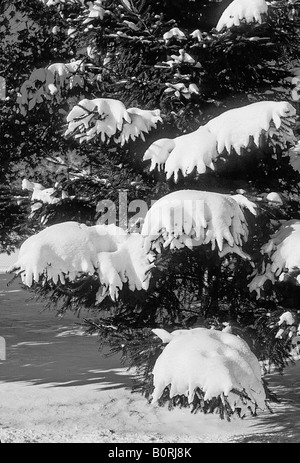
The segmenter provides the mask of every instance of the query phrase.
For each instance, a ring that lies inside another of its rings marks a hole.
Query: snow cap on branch
[[[214,161],[225,151],[229,154],[233,148],[239,156],[249,146],[252,141],[258,148],[264,138],[274,149],[278,146],[283,149],[296,141],[291,126],[295,121],[296,110],[289,102],[262,101],[224,112],[219,116],[210,120],[206,125],[200,127],[192,133],[179,136],[173,139],[164,139],[155,141],[148,149],[144,156],[144,160],[151,159],[151,170],[157,165],[160,169],[165,162],[165,171],[168,179],[173,175],[176,183],[179,171],[185,176],[191,174],[195,168],[199,174],[205,173],[207,168],[215,169]]]
[[[256,291],[258,299],[261,295],[261,291],[266,281],[270,281],[273,285],[277,281],[284,281],[289,280],[298,285],[300,284],[300,221],[295,219],[291,220],[285,221],[276,233],[273,234],[268,242],[261,247],[261,252],[266,258],[266,262],[263,266],[261,272],[257,272],[250,284],[248,285],[250,292]]]
[[[209,192],[193,190],[180,190],[167,195],[155,202],[146,215],[141,234],[145,239],[144,244],[146,251],[154,249],[160,252],[161,246],[166,247],[170,246],[170,249],[179,249],[186,246],[191,249],[195,246],[211,243],[211,248],[215,250],[216,242],[219,251],[222,255],[233,252],[248,258],[242,251],[242,244],[248,240],[248,229],[242,207],[248,208],[250,212],[255,213],[255,205],[244,197],[242,202],[239,195],[233,196]]]
[[[171,28],[168,32],[164,33],[163,38],[167,43],[171,38],[175,38],[179,40],[182,40],[186,38],[185,34],[177,27]]]
[[[234,26],[239,26],[243,20],[247,23],[257,22],[261,24],[263,19],[263,15],[267,14],[268,6],[265,0],[234,0],[225,10],[219,20],[216,29],[220,32],[224,28],[230,28]]]
[[[129,234],[122,229],[113,225],[98,225],[89,227],[76,222],[63,222],[49,227],[29,238],[21,246],[17,262],[8,270],[21,275],[23,283],[30,287],[35,282],[39,282],[41,277],[46,280],[52,280],[55,285],[59,281],[64,284],[68,281],[73,281],[85,274],[93,275],[97,274],[101,283],[101,287],[97,295],[97,301],[100,302],[109,294],[114,301],[118,297],[118,293],[126,281],[131,290],[148,288],[150,276],[149,270],[153,267],[142,245],[142,237],[138,234]]]
[[[122,102],[114,99],[99,98],[91,100],[85,99],[80,101],[71,111],[67,116],[68,128],[64,135],[73,134],[81,142],[93,139],[95,136],[100,135],[103,142],[117,134],[117,132],[121,132],[119,136],[115,138],[115,142],[123,144],[131,138],[134,140],[139,136],[144,137],[143,133],[148,133],[151,128],[156,128],[156,124],[160,121],[162,121],[159,110],[142,110],[138,108],[130,108],[127,110]]]
[[[279,145],[282,149],[286,147],[288,142],[294,143],[294,135],[290,125],[295,122],[296,112],[294,107],[289,103],[285,101],[280,102],[274,101],[262,101],[230,110],[223,113],[219,116],[210,120],[205,126],[217,139],[217,149],[220,154],[225,150],[230,153],[232,147],[238,154],[241,154],[241,148],[247,148],[251,137],[256,146],[260,147],[260,137],[264,136],[274,145]]]
[[[242,416],[249,413],[248,406],[254,413],[256,408],[265,409],[266,396],[262,382],[259,362],[245,341],[234,335],[226,332],[201,328],[196,328],[189,330],[179,330],[169,333],[161,329],[152,331],[164,341],[168,343],[156,361],[153,371],[154,390],[152,397],[152,403],[158,402],[163,393],[165,388],[170,386],[170,398],[180,395],[186,395],[190,404],[194,400],[195,389],[199,388],[204,394],[204,402],[220,396],[227,399],[233,413],[237,407],[242,409]],[[243,393],[244,401],[239,394],[235,392]]]

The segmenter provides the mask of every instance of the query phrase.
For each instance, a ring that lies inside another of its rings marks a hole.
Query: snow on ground
[[[162,443],[233,442],[300,442],[300,362],[288,368],[283,376],[272,374],[269,378],[272,389],[278,393],[283,402],[273,405],[274,414],[266,412],[242,420],[235,418],[230,422],[221,420],[215,415],[192,414],[186,409],[176,409],[170,412],[167,408],[149,404],[143,396],[131,393],[132,377],[117,356],[108,357],[98,352],[97,337],[84,335],[72,313],[61,319],[56,318],[54,312],[40,312],[41,305],[28,299],[30,295],[22,290],[17,282],[7,288],[6,284],[10,277],[0,274],[0,335],[6,338],[7,352],[6,361],[0,362],[0,442],[99,442],[103,443],[144,442]]]

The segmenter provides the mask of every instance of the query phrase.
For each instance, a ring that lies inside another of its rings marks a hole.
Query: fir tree
[[[0,244],[8,250],[30,236],[36,236],[35,249],[42,249],[44,236],[53,252],[51,266],[37,253],[33,262],[29,240],[13,270],[22,274],[23,282],[60,311],[89,309],[84,322],[90,332],[97,331],[102,344],[110,344],[112,353],[122,351],[129,364],[138,368],[138,387],[150,397],[153,391],[153,367],[164,346],[153,334],[152,329],[181,330],[202,327],[230,331],[245,340],[259,360],[272,363],[282,369],[289,358],[297,324],[296,313],[299,298],[298,281],[298,256],[291,262],[281,250],[299,225],[299,178],[295,123],[297,105],[291,77],[297,73],[299,20],[298,16],[299,2],[275,1],[268,7],[263,0],[209,1],[161,1],[104,0],[95,2],[16,0],[5,5],[0,31],[3,57],[0,74],[6,78],[7,97],[1,101],[1,172],[3,215]],[[155,214],[161,213],[159,200],[150,210],[151,202],[165,198],[184,199],[188,189],[193,191],[192,198],[206,201],[203,216],[206,222],[175,233],[166,215],[157,223]],[[192,398],[193,410],[213,411],[216,407],[224,415],[230,415],[232,409],[221,394],[214,401],[206,400],[200,385]],[[114,239],[106,232],[103,246],[94,241],[94,225],[108,223],[130,230],[130,237]],[[76,257],[69,255],[62,263],[55,249],[55,236],[65,236],[67,242],[69,234],[82,246]],[[177,393],[172,403],[187,404],[186,395]],[[145,211],[136,209],[142,200],[149,210],[144,227]],[[252,400],[243,392],[235,390],[241,401]],[[168,386],[160,401],[170,400]],[[281,231],[282,222],[291,220],[288,227]],[[90,254],[91,246],[100,263]],[[289,312],[292,318],[279,318]],[[93,243],[84,248],[83,241]],[[67,221],[89,225],[85,227]]]

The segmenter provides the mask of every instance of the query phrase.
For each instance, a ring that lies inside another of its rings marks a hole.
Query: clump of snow
[[[97,295],[97,302],[99,303],[109,294],[112,299],[116,301],[120,289],[122,289],[124,283],[128,283],[129,289],[133,291],[142,289],[147,290],[149,286],[150,278],[149,270],[154,266],[150,262],[150,258],[145,252],[143,246],[143,239],[141,235],[136,233],[126,235],[126,241],[120,243],[117,250],[113,252],[100,252],[98,255],[98,270],[99,278],[103,287],[99,291]]]
[[[179,40],[182,40],[186,38],[185,34],[177,27],[173,27],[163,35],[163,37],[164,41],[168,42],[171,38],[175,38]]]
[[[290,277],[294,278],[296,284],[300,284],[300,221],[295,219],[291,220],[285,221],[276,233],[273,234],[270,239],[261,249],[261,253],[265,255],[267,261],[263,265],[261,272],[257,272],[248,286],[250,291],[256,291],[258,299],[259,298],[265,282],[269,281],[273,284],[277,281],[284,281]]]
[[[98,0],[93,2],[91,1],[87,2],[88,8],[88,10],[86,10],[87,16],[85,20],[84,20],[82,24],[88,24],[96,19],[97,19],[103,20],[105,14],[105,10],[102,5],[102,0]]]
[[[65,134],[66,136],[70,134],[74,135],[81,142],[93,139],[95,136],[100,135],[102,143],[117,134],[117,131],[121,132],[120,136],[115,138],[115,142],[123,144],[131,138],[134,140],[139,136],[144,137],[142,133],[148,133],[161,119],[159,110],[141,110],[138,108],[130,108],[127,110],[122,102],[118,100],[105,98],[98,98],[92,100],[84,99],[79,102],[71,111],[67,116],[68,128]]]
[[[267,200],[272,203],[279,205],[283,205],[283,202],[280,195],[276,192],[270,192],[266,197]]]
[[[171,55],[169,60],[165,62],[169,67],[173,67],[181,63],[184,63],[197,66],[197,67],[201,66],[194,60],[194,58],[183,49],[180,49],[178,55],[173,54]]]
[[[224,253],[233,252],[241,252],[241,247],[248,237],[248,229],[242,208],[246,207],[255,214],[255,205],[241,195],[233,196],[209,192],[193,190],[179,190],[163,197],[153,204],[146,216],[141,233],[145,237],[144,246],[147,252],[152,248],[159,252],[162,245],[171,249],[179,249],[186,246],[191,249],[195,246],[211,243],[213,251],[217,243],[219,251]]]
[[[58,202],[59,198],[54,197],[55,190],[53,187],[49,188],[45,188],[42,184],[34,182],[31,182],[26,179],[23,179],[22,184],[22,189],[32,191],[31,200],[32,201],[37,201],[48,204],[54,204]]]
[[[83,274],[98,275],[102,286],[96,301],[100,302],[109,294],[114,301],[118,296],[118,291],[122,288],[123,283],[127,282],[131,290],[147,289],[150,277],[149,271],[152,266],[142,245],[142,237],[137,234],[130,235],[122,229],[113,225],[98,225],[89,227],[76,222],[63,222],[49,227],[29,238],[21,246],[17,261],[9,270],[21,275],[22,282],[29,287],[35,282],[39,282],[40,276],[57,284],[59,280],[64,285],[66,280],[73,281]]]
[[[261,24],[262,23],[263,15],[267,14],[268,6],[265,0],[234,0],[225,10],[220,18],[216,27],[217,31],[220,31],[224,28],[230,28],[234,26],[239,26],[243,20],[247,23],[257,22]]]
[[[278,320],[278,325],[280,326],[284,323],[286,323],[288,325],[293,325],[295,322],[295,318],[293,314],[289,311],[285,311],[280,317],[279,322]]]
[[[183,96],[184,98],[189,99],[191,98],[192,94],[199,94],[199,88],[196,84],[192,83],[191,83],[187,88],[185,84],[181,83],[174,84],[168,83],[166,83],[167,88],[164,91],[164,93],[174,93],[175,96],[179,98],[179,97]]]
[[[233,412],[240,407],[243,416],[249,412],[248,406],[254,413],[256,408],[265,409],[266,396],[262,382],[259,362],[245,341],[234,335],[223,331],[211,330],[204,328],[196,328],[189,330],[179,330],[169,333],[162,329],[153,330],[164,342],[168,343],[156,361],[153,371],[154,390],[152,397],[152,403],[158,402],[166,387],[170,386],[170,398],[179,395],[185,395],[190,403],[192,403],[197,387],[204,392],[204,402],[219,396],[227,398]],[[245,403],[239,395],[235,394],[234,390],[246,394],[249,398]]]
[[[282,313],[279,319],[278,323],[279,329],[274,338],[285,339],[292,339],[292,347],[291,354],[296,360],[295,356],[299,355],[299,348],[298,344],[299,338],[299,325],[297,321],[297,317],[294,313],[290,311],[285,311],[287,312]]]
[[[286,147],[288,142],[294,143],[295,138],[290,125],[295,122],[296,110],[290,103],[284,101],[280,102],[272,101],[261,101],[252,104],[230,110],[223,113],[219,116],[209,121],[206,126],[210,132],[216,136],[217,140],[217,149],[220,154],[225,150],[230,153],[232,147],[238,154],[241,154],[241,148],[247,148],[251,137],[256,146],[260,147],[260,139],[262,135],[276,145],[279,145],[282,149]]]
[[[159,170],[165,163],[165,170],[168,179],[174,174],[174,180],[177,181],[179,172],[184,176],[189,175],[195,168],[199,174],[205,173],[208,168],[215,170],[215,161],[225,150],[229,155],[233,149],[240,156],[252,141],[258,148],[261,144],[262,140],[266,140],[273,147],[279,146],[283,150],[290,144],[294,144],[295,138],[291,127],[295,120],[296,110],[289,102],[261,101],[240,108],[236,108],[225,112],[219,116],[210,120],[206,125],[199,127],[196,131],[171,139],[161,139],[154,142],[145,153],[143,160],[151,160],[151,170],[158,166]]]

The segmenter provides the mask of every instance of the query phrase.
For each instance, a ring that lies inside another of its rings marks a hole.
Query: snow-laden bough
[[[264,287],[264,284],[268,281],[274,284],[278,281],[283,282],[288,280],[298,285],[300,284],[300,220],[292,219],[283,223],[276,233],[273,234],[268,242],[262,246],[261,251],[265,258],[261,271],[256,271],[254,278],[252,280],[248,286],[250,292],[255,291],[258,299],[261,295],[261,291]]]
[[[54,97],[59,102],[62,98],[62,90],[66,91],[76,86],[83,87],[84,85],[84,79],[80,72],[84,71],[84,66],[81,60],[68,63],[54,63],[45,68],[39,68],[34,70],[26,81],[22,85],[17,100],[22,115],[26,115],[28,111],[32,110],[37,105],[46,100],[50,100]]]
[[[162,122],[159,110],[142,110],[138,108],[126,108],[122,102],[118,100],[107,98],[97,98],[92,100],[86,99],[81,100],[71,111],[67,116],[68,128],[65,133],[65,136],[71,135],[78,139],[80,143],[91,140],[96,136],[100,136],[102,142],[109,141],[110,138],[114,137],[114,141],[122,145],[130,139],[134,140],[139,136],[144,140],[144,133],[148,133],[152,128],[156,128],[158,122]]]
[[[179,249],[185,247],[192,249],[193,247],[210,243],[213,251],[217,245],[219,253],[222,257],[229,252],[238,254],[245,258],[250,258],[242,251],[242,244],[248,240],[248,229],[243,209],[246,208],[255,215],[255,205],[242,195],[230,195],[194,190],[179,190],[163,197],[153,204],[146,216],[141,233],[144,238],[144,245],[146,252],[153,250],[160,252],[162,245],[165,249],[168,245],[172,249]]]
[[[128,284],[130,290],[148,289],[150,277],[150,270],[153,265],[143,247],[141,234],[130,234],[115,225],[102,225],[88,226],[75,222],[65,222],[53,225],[30,237],[21,246],[17,262],[8,270],[21,275],[22,283],[29,287],[35,282],[51,280],[55,285],[59,282],[64,285],[68,281],[74,281],[84,275],[98,275],[101,286],[96,297],[98,304],[109,294],[114,301],[118,298],[118,294],[124,283]]]
[[[180,171],[183,176],[190,175],[195,168],[198,174],[204,174],[208,169],[215,170],[215,164],[220,155],[230,155],[233,149],[238,155],[242,155],[251,143],[259,147],[266,141],[275,151],[277,146],[282,150],[295,143],[295,137],[291,126],[295,123],[296,109],[288,102],[263,101],[229,110],[214,118],[193,132],[179,136],[173,139],[166,138],[157,140],[151,144],[145,153],[143,159],[151,161],[150,171],[156,167],[160,170],[163,166],[168,180],[173,175],[176,183]]]
[[[263,20],[263,16],[267,14],[268,10],[268,6],[265,0],[234,0],[225,10],[221,16],[216,27],[217,31],[221,32],[220,31],[225,28],[230,28],[234,26],[239,26],[243,22],[249,23],[256,22],[261,24]]]
[[[171,398],[178,396],[186,396],[190,405],[198,389],[204,393],[203,401],[207,402],[219,397],[230,405],[232,413],[238,408],[242,416],[251,410],[254,414],[257,408],[266,409],[266,399],[265,390],[262,382],[260,365],[257,358],[251,351],[247,343],[235,335],[221,331],[203,328],[195,328],[190,330],[177,330],[170,333],[162,329],[154,329],[153,332],[162,339],[166,346],[158,358],[153,369],[153,380],[154,390],[152,396],[152,403],[158,402],[167,387]]]

